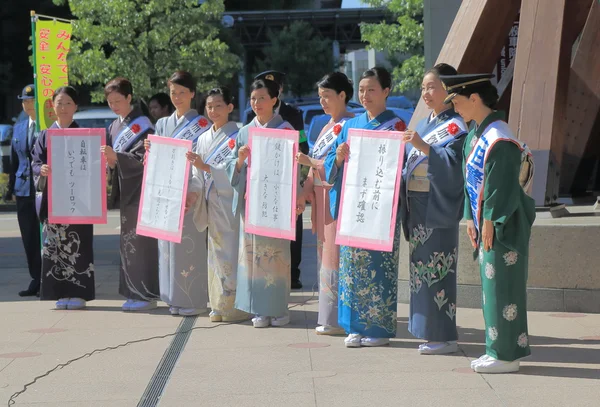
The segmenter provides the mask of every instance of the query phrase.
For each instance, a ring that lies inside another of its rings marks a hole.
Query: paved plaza
[[[532,355],[523,362],[519,374],[482,375],[471,372],[470,361],[484,353],[483,317],[480,310],[460,308],[457,314],[460,331],[460,352],[449,356],[420,356],[416,350],[419,342],[407,332],[408,305],[400,305],[398,312],[398,334],[389,347],[349,349],[343,348],[343,337],[317,336],[314,331],[317,319],[315,238],[305,229],[302,271],[303,291],[293,291],[291,302],[291,324],[282,328],[253,329],[249,322],[241,324],[211,324],[206,315],[184,319],[170,316],[164,303],[158,310],[145,313],[122,313],[120,307],[123,300],[118,294],[118,213],[109,212],[109,224],[96,227],[95,252],[97,299],[84,311],[53,311],[53,303],[19,298],[16,293],[27,286],[28,277],[15,214],[0,214],[0,405],[7,405],[12,395],[51,369],[99,349],[111,348],[77,360],[39,379],[15,399],[14,406],[83,407],[160,406],[268,407],[441,406],[447,407],[486,406],[600,406],[600,315],[529,312],[529,326]]]

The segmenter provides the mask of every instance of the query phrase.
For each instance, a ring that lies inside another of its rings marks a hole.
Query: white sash
[[[229,135],[209,153],[205,161],[205,164],[213,168],[219,166],[231,154],[235,145],[231,148],[229,144],[233,139],[234,142],[239,132],[238,129]],[[205,196],[208,200],[209,192],[213,185],[214,181],[211,173],[204,172],[205,189]]]
[[[454,138],[467,132],[467,128],[463,120],[456,117],[442,123],[424,136],[422,140],[431,146],[444,146],[451,142]],[[407,159],[406,170],[406,176],[407,182],[410,178],[410,177],[415,169],[421,162],[428,157],[421,151],[416,148],[413,148],[410,153]],[[448,132],[448,127],[453,123],[458,126],[459,131],[454,136]]]
[[[395,132],[395,126],[401,119],[397,117],[395,117],[378,126],[373,130],[380,130],[384,131],[389,130],[394,130]]]
[[[144,116],[140,116],[127,125],[118,135],[115,140],[113,144],[113,150],[117,152],[122,152],[127,150],[132,144],[138,140],[140,135],[141,135],[150,129],[154,128],[152,123],[148,118]]]
[[[188,122],[173,138],[178,139],[186,140],[190,140],[194,143],[197,141],[198,137],[211,127],[210,121],[202,116],[203,115],[199,115]]]
[[[485,164],[489,153],[497,141],[508,141],[513,143],[519,147],[522,153],[522,163],[526,160],[531,160],[532,153],[526,144],[515,138],[506,122],[499,120],[490,124],[485,130],[475,145],[471,153],[467,159],[465,168],[466,190],[469,197],[470,204],[473,220],[478,233],[478,240],[481,234],[480,229],[481,203],[483,199],[485,171]]]
[[[325,133],[318,138],[313,149],[312,154],[312,158],[318,159],[322,159],[326,155],[333,144],[334,144],[342,130],[343,126],[347,120],[347,118],[343,118],[333,126]],[[338,134],[334,134],[334,130],[337,126],[340,130]]]

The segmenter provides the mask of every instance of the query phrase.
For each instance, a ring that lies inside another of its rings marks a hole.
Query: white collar
[[[31,127],[32,123],[35,124],[35,121],[33,120],[29,117],[28,118],[28,127]]]

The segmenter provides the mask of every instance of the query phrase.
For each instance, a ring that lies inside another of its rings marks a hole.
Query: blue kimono
[[[340,246],[338,317],[338,323],[346,332],[374,338],[392,338],[396,337],[397,313],[397,269],[399,252],[400,218],[398,215],[393,248],[391,252],[374,251],[344,246]],[[396,117],[392,111],[385,111],[370,122],[367,113],[348,120],[326,158],[325,165],[327,181],[334,186],[330,189],[330,208],[333,218],[337,220],[341,195],[342,177],[345,161],[339,169],[335,165],[337,147],[348,140],[348,130],[354,128],[375,130]]]
[[[464,198],[464,178],[462,172],[462,150],[468,127],[455,111],[450,108],[434,118],[429,117],[420,121],[415,130],[430,146],[429,157],[421,155],[417,162],[410,166],[411,159],[405,160],[401,198],[401,214],[404,236],[409,243],[410,249],[409,283],[411,295],[410,304],[409,331],[416,337],[429,341],[438,342],[456,341],[458,337],[456,325],[456,269],[458,258],[459,223],[462,217]],[[411,157],[412,145],[407,144],[405,158]]]

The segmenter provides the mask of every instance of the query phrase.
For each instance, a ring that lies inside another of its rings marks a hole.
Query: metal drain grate
[[[172,373],[179,358],[184,349],[191,334],[191,330],[194,326],[198,316],[183,318],[170,345],[166,350],[156,369],[141,398],[136,407],[157,407]]]

